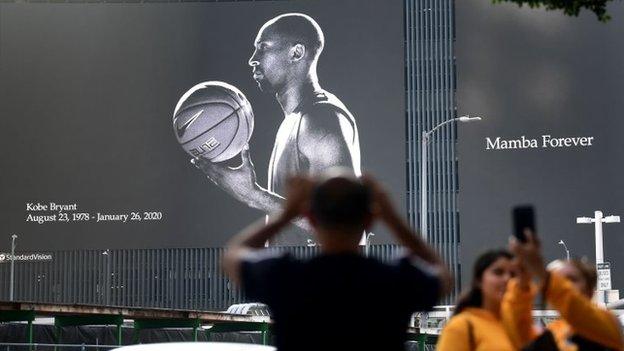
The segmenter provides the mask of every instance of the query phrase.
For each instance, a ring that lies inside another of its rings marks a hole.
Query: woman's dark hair
[[[484,271],[500,258],[512,259],[513,256],[508,250],[500,249],[487,251],[485,252],[478,257],[474,265],[471,286],[469,290],[462,293],[458,299],[455,309],[455,314],[458,314],[468,307],[482,307],[482,293],[479,284],[482,278]]]

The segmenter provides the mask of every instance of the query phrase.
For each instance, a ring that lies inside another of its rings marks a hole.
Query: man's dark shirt
[[[414,311],[430,309],[437,301],[440,289],[439,277],[422,263],[416,263],[414,259],[404,258],[393,264],[383,264],[377,260],[354,254],[321,255],[305,261],[297,260],[289,256],[270,257],[260,254],[242,261],[242,283],[245,294],[250,299],[267,304],[271,310],[277,347],[279,351],[303,350],[403,350],[409,318]]]

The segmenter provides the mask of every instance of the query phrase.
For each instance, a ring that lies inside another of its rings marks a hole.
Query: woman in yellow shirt
[[[515,269],[512,261],[513,257],[508,251],[502,250],[484,252],[477,260],[473,268],[473,280],[470,290],[463,294],[458,301],[454,316],[450,319],[439,337],[436,350],[441,351],[511,351],[515,349],[511,340],[506,332],[501,320],[501,305],[508,281],[514,276]]]
[[[563,261],[555,261],[545,269],[538,242],[529,232],[527,243],[514,242],[511,246],[518,259],[518,264],[531,274],[522,276],[511,282],[503,302],[502,313],[505,326],[516,348],[522,348],[535,341],[544,332],[533,326],[531,319],[532,304],[538,288],[531,286],[531,275],[535,278],[542,289],[546,301],[560,313],[561,317],[548,325],[547,329],[552,335],[559,351],[612,350],[624,351],[624,343],[620,324],[615,315],[605,309],[594,304],[591,300],[596,288],[596,270],[591,266],[579,260]]]

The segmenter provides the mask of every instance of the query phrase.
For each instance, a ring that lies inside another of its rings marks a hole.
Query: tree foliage
[[[516,3],[520,6],[527,4],[529,7],[534,8],[544,7],[548,10],[562,10],[566,15],[573,16],[577,16],[582,9],[587,9],[595,13],[599,21],[603,22],[607,22],[610,18],[607,12],[606,7],[609,2],[614,0],[492,0],[493,3],[510,2]]]

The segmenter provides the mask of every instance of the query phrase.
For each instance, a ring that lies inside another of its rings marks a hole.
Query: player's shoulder
[[[301,126],[303,129],[316,130],[324,130],[329,131],[334,130],[338,131],[345,126],[354,126],[355,122],[351,114],[338,98],[333,95],[328,93],[324,93],[306,106],[301,112]]]
[[[301,111],[302,115],[308,115],[333,116],[342,115],[351,116],[351,113],[342,101],[334,95],[326,91],[314,92],[313,95],[305,99],[306,101],[301,107]]]
[[[324,107],[315,107],[301,114],[301,120],[300,129],[304,131],[333,131],[331,130],[339,131],[340,129],[341,120],[348,121],[347,117],[340,113],[340,111],[334,110]]]

